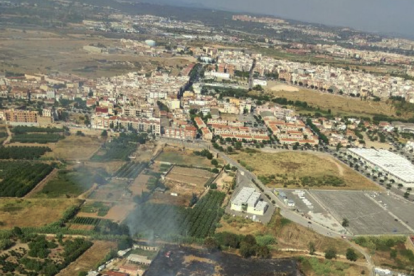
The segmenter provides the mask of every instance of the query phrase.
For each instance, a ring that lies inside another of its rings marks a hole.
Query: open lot
[[[289,276],[298,275],[297,265],[295,261],[286,259],[279,260],[275,259],[268,260],[250,259],[245,259],[233,254],[219,252],[213,253],[187,247],[166,246],[160,253],[148,270],[146,275],[150,276],[169,275],[284,275]],[[173,252],[172,257],[168,258],[164,256],[167,251]]]
[[[182,183],[191,185],[199,187],[204,185],[206,183],[215,175],[205,170],[179,167],[175,166],[166,177],[167,180],[169,180]]]
[[[294,151],[283,151],[274,153],[260,152],[258,151],[253,153],[247,152],[241,152],[231,157],[257,175],[262,181],[270,187],[301,188],[330,189],[330,188],[351,190],[366,189],[378,190],[379,188],[372,182],[351,169],[341,164],[329,155],[317,152],[311,152],[307,153]]]
[[[331,94],[327,92],[321,92],[308,89],[299,88],[298,91],[292,91],[280,89],[275,90],[270,88],[268,92],[277,97],[282,97],[294,101],[298,100],[302,101],[304,100],[311,106],[320,108],[324,110],[331,109],[333,114],[364,114],[368,115],[375,114],[382,114],[390,116],[395,115],[395,111],[392,106],[384,102],[362,101],[358,98],[354,98]]]
[[[345,218],[349,220],[349,228],[352,233],[358,235],[372,235],[395,234],[405,234],[411,232],[399,221],[395,221],[395,218],[379,206],[368,197],[366,192],[340,191],[318,191],[312,190],[311,194],[317,197],[331,214],[340,222]]]
[[[147,186],[148,180],[149,180],[151,176],[142,174],[140,174],[133,182],[129,187],[129,190],[132,192],[133,196],[140,195],[141,195],[143,191],[147,192],[148,191]]]
[[[79,205],[81,201],[74,199],[50,199],[46,200],[40,199],[10,199],[2,198],[0,201],[0,229],[10,229],[15,226],[24,227],[41,227],[56,221],[61,218],[65,210],[71,206]]]
[[[100,186],[90,194],[89,199],[92,199],[100,201],[113,202],[117,202],[123,200],[127,200],[131,199],[132,194],[128,189],[128,185],[125,181],[112,179],[110,183],[103,185]]]
[[[52,152],[48,153],[43,157],[48,158],[55,158],[69,160],[88,160],[99,148],[102,142],[99,139],[90,137],[83,137],[79,136],[71,135],[62,140],[55,144]]]
[[[90,270],[95,269],[96,265],[108,254],[111,249],[116,249],[116,243],[108,241],[96,241],[88,250],[66,268],[57,274],[59,276],[71,276],[78,275],[81,270],[86,272]]]

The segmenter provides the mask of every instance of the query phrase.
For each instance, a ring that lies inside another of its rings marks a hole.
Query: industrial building
[[[264,215],[268,207],[268,203],[264,201],[260,201],[261,194],[253,188],[244,187],[240,191],[235,198],[231,201],[231,210],[248,212],[246,213],[257,215]]]
[[[355,148],[351,149],[348,149],[348,155],[350,155],[357,160],[356,162],[360,167],[367,168],[374,171],[374,175],[385,178],[385,176],[388,180],[393,181],[397,184],[401,184],[405,187],[414,187],[414,165],[410,161],[403,157],[390,151],[384,150],[366,149]]]

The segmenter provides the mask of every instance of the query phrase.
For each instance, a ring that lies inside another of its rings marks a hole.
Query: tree
[[[104,138],[108,137],[108,135],[107,130],[103,130],[101,134],[101,137],[105,137]]]
[[[133,243],[133,241],[130,237],[126,237],[119,240],[118,245],[118,250],[124,250],[129,248],[132,247]]]
[[[270,251],[268,247],[264,245],[260,246],[261,245],[257,246],[256,252],[256,256],[263,259],[267,259],[271,257],[271,255]]]
[[[325,251],[325,258],[328,259],[333,259],[337,257],[337,251],[333,248],[331,248]]]
[[[240,244],[240,251],[239,249],[240,255],[244,258],[248,258],[253,255],[255,254],[255,249],[254,251],[255,246],[253,246],[250,244],[244,241],[243,240]]]
[[[227,149],[227,150],[229,153],[233,152],[233,149],[230,145]]]
[[[78,130],[76,133],[77,136],[85,136],[85,135],[82,131]]]
[[[204,246],[211,252],[217,251],[219,248],[219,246],[217,242],[214,238],[210,237],[209,237],[204,240]]]
[[[314,255],[314,254],[316,251],[315,244],[313,242],[309,242],[308,246],[309,248],[309,253],[310,255]]]
[[[16,237],[19,237],[23,235],[23,233],[21,229],[22,228],[20,228],[16,226],[12,229],[12,235]]]
[[[78,274],[78,276],[87,276],[88,274],[88,272],[84,271],[80,271]]]
[[[217,159],[213,159],[212,161],[211,159],[211,164],[215,166],[218,166],[218,162]]]
[[[352,248],[348,248],[346,252],[346,257],[348,260],[353,261],[355,262],[358,258],[357,254],[356,253]]]
[[[349,227],[349,220],[346,218],[344,218],[342,224],[343,227]]]
[[[397,250],[391,250],[390,252],[390,256],[392,259],[396,259],[397,255]]]

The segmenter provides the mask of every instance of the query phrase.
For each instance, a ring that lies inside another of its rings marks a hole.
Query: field
[[[305,273],[305,275],[310,276],[330,275],[341,276],[364,275],[368,275],[368,270],[364,266],[360,266],[352,264],[329,260],[319,259],[315,257],[299,257],[301,271]]]
[[[81,215],[82,211],[84,213],[95,214],[98,216],[102,217],[106,216],[109,210],[111,209],[112,205],[113,204],[109,204],[101,202],[94,202],[92,203],[88,203],[83,205],[79,213],[80,216],[83,216]]]
[[[85,192],[93,186],[94,182],[94,176],[87,168],[81,168],[73,171],[67,170],[60,170],[56,176],[56,177],[47,182],[43,189],[33,195],[33,196],[38,198],[45,197],[50,198],[65,197],[76,197]]]
[[[141,195],[143,191],[148,191],[147,186],[148,180],[149,180],[151,176],[142,174],[136,178],[130,186],[129,188],[134,196],[137,195]]]
[[[71,206],[78,206],[81,201],[74,199],[51,199],[47,200],[39,199],[4,199],[0,199],[0,229],[10,229],[15,226],[24,227],[41,227],[47,224],[49,224],[61,218],[64,211]]]
[[[121,180],[117,180],[113,179],[108,183],[104,185],[100,185],[97,189],[92,192],[88,198],[89,199],[91,199],[101,201],[106,201],[115,202],[123,200],[130,200],[132,195],[132,194],[128,189],[129,184],[125,182],[127,181]]]
[[[177,65],[182,66],[188,65],[191,62],[185,58],[179,57],[170,58],[158,57],[143,57],[131,54],[113,54],[107,55],[90,53],[81,49],[86,45],[101,43],[108,47],[115,47],[119,45],[119,39],[106,38],[100,35],[81,34],[77,33],[73,34],[67,34],[63,32],[56,33],[40,30],[26,30],[23,33],[22,30],[9,28],[1,30],[0,37],[2,44],[0,51],[0,70],[25,73],[36,73],[40,72],[49,73],[53,70],[79,75],[92,78],[114,76],[143,68],[145,70],[154,70],[159,66],[175,69]],[[43,44],[45,40],[49,41],[47,45]],[[13,62],[10,61],[10,56],[13,56]],[[139,35],[133,37],[139,38]]]
[[[304,99],[311,106],[320,108],[324,110],[332,109],[332,114],[347,114],[351,115],[355,114],[360,116],[364,114],[368,116],[374,114],[382,114],[390,116],[395,115],[395,110],[389,105],[384,102],[362,101],[358,98],[354,98],[329,94],[328,92],[324,93],[316,91],[304,89],[301,89],[296,92],[282,91],[269,91],[273,96],[285,98],[294,101],[298,100],[303,101]]]
[[[191,168],[187,168],[179,167],[175,166],[168,174],[166,177],[167,180],[169,180],[181,183],[187,184],[198,187],[202,186],[208,182],[215,175],[205,170]]]
[[[272,153],[258,152],[254,153],[240,152],[236,155],[232,155],[232,158],[253,172],[266,184],[272,187],[287,187],[294,188],[299,187],[314,188],[357,189],[369,189],[378,190],[379,188],[369,180],[349,168],[344,166],[328,155],[320,153],[307,153],[291,151],[284,151],[276,153]]]
[[[23,162],[18,161],[14,162],[0,162],[0,179],[3,179],[0,183],[0,197],[23,197],[29,192],[53,170],[53,167],[50,165],[42,163],[37,163]]]
[[[145,237],[158,236],[156,237],[166,238],[179,235],[203,238],[215,232],[216,224],[221,218],[223,211],[220,207],[225,197],[224,193],[210,191],[209,193],[200,199],[194,208],[177,207],[169,205],[147,203],[139,206],[127,217],[126,222],[135,233]]]
[[[170,147],[166,147],[162,153],[157,157],[156,161],[164,162],[168,162],[173,164],[191,166],[197,166],[209,168],[212,168],[211,161],[206,158],[199,156],[193,154],[193,151],[187,150],[183,150],[175,148]]]
[[[95,241],[92,246],[75,261],[71,263],[68,267],[57,274],[59,276],[70,276],[77,275],[81,271],[86,271],[93,270],[99,262],[103,260],[105,256],[109,253],[110,250],[116,248],[116,243],[108,241]]]
[[[91,157],[91,161],[99,162],[103,162],[115,160],[129,160],[129,156],[134,153],[137,149],[139,143],[136,141],[134,141],[132,137],[124,136],[126,137],[121,137],[115,138],[110,141],[103,144],[101,148]]]
[[[0,159],[17,159],[32,160],[37,159],[46,153],[51,151],[52,150],[48,147],[25,147],[15,146],[12,146],[8,147],[1,147],[0,150]]]
[[[60,141],[56,144],[52,152],[46,154],[44,158],[53,158],[69,160],[87,160],[99,149],[101,142],[95,138],[89,137],[83,137],[79,136],[71,135]]]
[[[249,275],[284,275],[288,276],[299,275],[298,272],[296,261],[292,259],[271,259],[267,260],[252,258],[244,259],[234,254],[219,252],[211,253],[205,250],[196,249],[190,247],[166,245],[160,253],[158,258],[156,258],[145,275],[148,276],[171,275],[238,275],[242,276]],[[169,251],[173,252],[173,258],[166,258],[165,253]]]
[[[37,143],[42,144],[51,143],[55,143],[64,138],[64,136],[57,134],[14,134],[11,140],[11,143]]]
[[[362,235],[406,234],[410,232],[401,222],[396,220],[389,212],[383,209],[371,199],[364,192],[348,191],[331,191],[327,192],[323,191],[312,191],[311,193],[316,196],[340,223],[345,218],[349,220],[349,228],[353,234]]]

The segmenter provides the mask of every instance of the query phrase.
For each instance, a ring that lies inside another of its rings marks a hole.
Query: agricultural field
[[[61,218],[63,213],[71,206],[80,206],[81,201],[74,199],[50,199],[46,200],[40,199],[20,199],[0,198],[0,229],[11,229],[16,226],[21,227],[41,227],[47,224],[53,223]]]
[[[43,198],[76,197],[90,189],[96,181],[95,176],[92,171],[84,167],[80,167],[80,168],[72,170],[60,170],[56,176],[56,177],[47,182],[43,189],[33,195],[33,197],[39,198]]]
[[[297,188],[330,189],[328,188],[351,190],[367,189],[378,190],[379,188],[372,182],[351,169],[341,164],[327,154],[319,153],[309,153],[290,151],[283,151],[276,153],[257,152],[253,153],[249,153],[242,151],[236,155],[232,155],[233,159],[238,161],[241,165],[255,173],[262,182],[270,187],[281,188],[279,187]]]
[[[38,159],[43,155],[48,152],[49,152],[53,151],[48,147],[33,147],[15,146],[12,146],[8,147],[0,147],[0,159],[11,159],[30,160],[34,160]]]
[[[87,136],[84,137],[82,136],[71,135],[62,140],[58,141],[53,149],[54,151],[46,153],[45,158],[52,158],[68,160],[89,160],[94,153],[98,150],[102,143],[99,139]]]
[[[144,143],[147,138],[136,135],[125,135],[125,134],[117,138],[114,138],[108,142],[104,143],[97,153],[91,157],[90,161],[100,162],[104,162],[114,160],[124,160],[128,161],[130,156],[137,151],[138,146],[141,142]]]
[[[214,234],[216,226],[224,212],[220,207],[226,194],[215,191],[209,191],[205,196],[201,198],[193,208],[187,208],[161,204],[156,204],[146,203],[137,207],[134,211],[130,213],[125,222],[129,225],[131,230],[137,235],[148,237],[155,235],[164,238],[180,235],[201,238]]]
[[[146,168],[148,164],[146,163],[139,163],[133,162],[130,162],[126,163],[112,176],[116,178],[121,178],[134,179]]]
[[[214,177],[214,174],[208,171],[200,169],[188,168],[179,167],[175,166],[168,174],[165,178],[172,181],[193,186],[197,187],[199,188],[204,186],[207,182]]]
[[[53,166],[47,164],[41,163],[34,163],[18,161],[9,162],[5,161],[6,162],[0,162],[0,179],[3,179],[0,183],[0,197],[23,197],[29,192],[41,181],[53,170]]]
[[[67,239],[60,239],[57,241],[53,238],[49,238],[42,235],[33,235],[31,236],[21,236],[16,246],[13,247],[6,252],[0,255],[0,270],[2,275],[54,275],[67,266],[85,252],[93,243],[83,238]],[[8,245],[13,245],[13,241],[11,244]]]
[[[123,180],[119,180],[113,179],[110,182],[104,185],[101,185],[90,194],[88,198],[89,199],[100,201],[106,201],[115,202],[125,200],[130,200],[132,196],[132,192],[128,190],[129,183]]]
[[[106,216],[113,205],[114,204],[99,202],[95,202],[91,203],[88,203],[83,205],[79,213],[80,217],[82,214],[83,213],[94,214],[100,217],[102,217]]]
[[[11,142],[13,143],[17,142],[22,143],[37,143],[41,144],[50,143],[55,143],[64,138],[63,134],[64,130],[61,128],[48,128],[34,127],[20,126],[16,126],[11,129],[13,134]]]
[[[213,168],[210,160],[204,157],[196,155],[190,150],[183,150],[178,148],[170,147],[165,147],[162,153],[157,157],[156,161],[163,162],[168,162],[172,164],[191,166],[196,166],[209,168]]]
[[[97,226],[105,222],[105,220],[99,218],[83,217],[77,216],[71,223],[84,225],[88,225]]]
[[[148,175],[141,174],[136,178],[130,186],[129,189],[132,192],[133,196],[140,195],[141,195],[143,191],[148,192],[147,184],[149,180],[152,176]]]
[[[108,253],[109,253],[111,249],[116,249],[116,243],[109,241],[94,241],[93,245],[84,253],[77,259],[73,262],[66,268],[59,273],[58,276],[69,276],[78,275],[79,272],[84,271],[89,271],[95,269],[97,264],[103,260]]]

